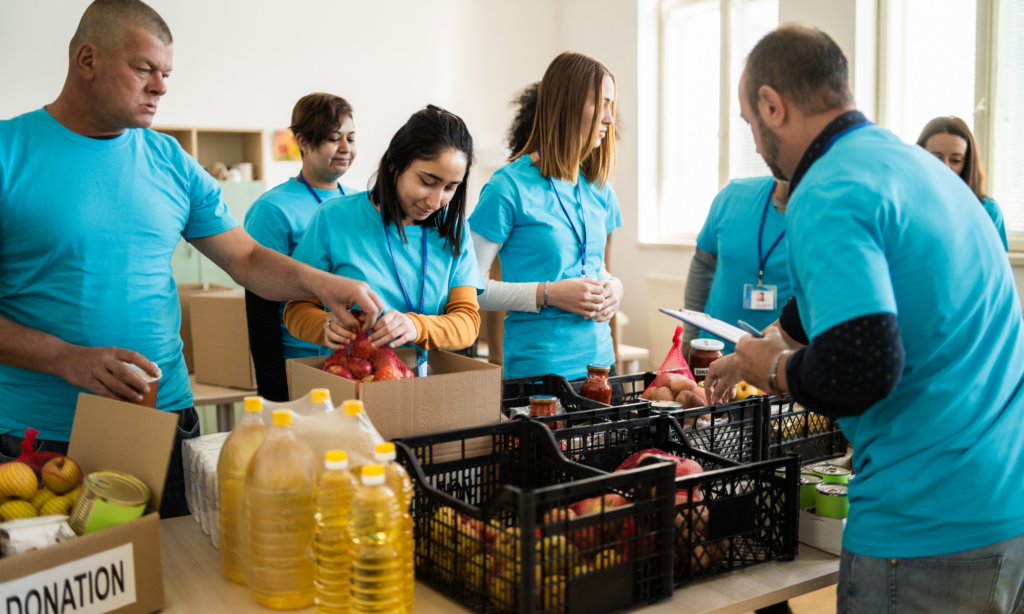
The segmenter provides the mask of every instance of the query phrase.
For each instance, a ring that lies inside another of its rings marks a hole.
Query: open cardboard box
[[[358,383],[320,370],[327,357],[323,356],[287,360],[290,399],[304,397],[312,388],[328,388],[336,406],[346,399],[359,399],[364,402],[367,414],[378,431],[385,440],[498,423],[501,415],[502,369],[498,366],[443,351],[431,350],[428,354],[428,367],[430,375],[426,377],[382,382]],[[411,349],[400,349],[395,352],[409,367],[415,369],[415,352]]]
[[[191,323],[190,300],[193,295],[204,292],[212,292],[230,290],[231,288],[214,284],[210,284],[208,289],[204,289],[204,283],[177,284],[177,290],[181,312],[180,334],[183,344],[182,352],[185,359],[188,372],[193,373],[194,367]]]
[[[82,393],[79,397],[67,455],[79,464],[85,475],[98,470],[117,470],[138,478],[150,489],[151,497],[145,514],[139,519],[70,540],[53,546],[0,560],[0,602],[10,614],[27,614],[31,612],[70,612],[96,614],[116,611],[120,614],[150,614],[163,608],[164,600],[160,540],[159,507],[177,424],[176,415]]]

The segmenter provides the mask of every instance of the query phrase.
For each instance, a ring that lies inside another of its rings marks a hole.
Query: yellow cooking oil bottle
[[[245,397],[244,410],[238,422],[225,440],[219,457],[217,466],[220,534],[219,547],[222,570],[228,580],[247,585],[248,561],[248,531],[244,519],[244,486],[246,473],[252,457],[266,436],[267,426],[262,419],[263,403],[261,397]]]
[[[411,612],[414,602],[414,552],[413,521],[410,510],[412,499],[412,483],[406,471],[396,460],[396,454],[395,443],[379,443],[375,448],[375,460],[385,468],[385,483],[393,492],[397,498],[401,515],[401,532],[398,546],[402,561],[403,575],[403,612],[407,614]]]
[[[345,451],[334,450],[326,453],[325,466],[326,471],[321,475],[314,494],[316,510],[316,529],[314,543],[316,566],[314,586],[316,590],[315,604],[318,614],[347,614],[349,610],[351,543],[348,531],[349,510],[358,488],[357,481],[348,468],[348,460]]]
[[[323,388],[317,388],[310,391],[312,407],[311,413],[316,414],[329,413],[333,412],[335,408],[331,400],[329,389]]]
[[[312,550],[315,525],[313,495],[315,484],[315,456],[309,444],[296,437],[290,409],[278,409],[273,412],[272,423],[263,444],[256,452],[248,468],[245,484],[245,513],[249,525],[250,547],[250,591],[260,604],[273,609],[296,609],[313,605],[315,593],[314,585],[315,565]]]
[[[403,572],[398,544],[401,527],[401,515],[397,498],[386,485],[384,467],[370,464],[363,467],[361,473],[361,487],[357,492],[349,517],[349,531],[352,542],[352,576],[350,582],[350,611],[354,614],[391,614],[403,611]]]

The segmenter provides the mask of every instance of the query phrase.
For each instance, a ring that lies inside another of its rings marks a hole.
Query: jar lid
[[[801,474],[799,478],[799,482],[801,486],[812,484],[821,484],[823,481],[823,477],[817,475],[809,474]]]
[[[849,469],[826,463],[817,465],[812,468],[813,473],[824,476],[844,476],[849,475],[853,472]]]
[[[551,395],[535,395],[530,397],[530,404],[552,404],[556,402],[557,398]]]
[[[841,483],[823,483],[816,486],[816,491],[822,495],[836,497],[844,497],[848,496],[848,485]]]
[[[706,339],[700,338],[698,339],[694,339],[691,343],[691,348],[703,351],[720,351],[724,349],[724,343],[721,341],[713,339]]]
[[[610,366],[600,365],[596,364],[592,364],[587,366],[588,371],[595,371],[599,372],[606,373],[610,372]]]

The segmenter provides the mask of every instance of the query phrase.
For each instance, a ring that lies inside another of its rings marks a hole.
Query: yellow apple
[[[14,519],[36,517],[38,512],[33,505],[27,501],[16,500],[12,500],[0,505],[0,519],[6,522]]]
[[[60,496],[49,500],[39,508],[39,516],[56,515],[68,515],[74,502],[65,496]]]
[[[45,486],[58,495],[62,495],[76,488],[82,479],[82,473],[77,463],[68,457],[61,456],[52,459],[45,464],[42,471],[42,481]]]
[[[734,400],[738,401],[743,400],[751,396],[757,395],[761,391],[744,381],[740,381],[736,387],[736,395]]]
[[[31,499],[32,505],[38,510],[47,502],[52,499],[57,497],[57,494],[44,487],[39,489],[35,495]]]
[[[27,501],[34,497],[38,489],[38,481],[32,468],[21,462],[13,461],[0,465],[0,495],[17,498]]]
[[[80,486],[65,494],[66,497],[70,498],[73,503],[77,501],[78,496],[82,493],[82,487]]]

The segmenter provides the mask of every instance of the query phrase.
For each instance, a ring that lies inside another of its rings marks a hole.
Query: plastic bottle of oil
[[[315,414],[329,413],[333,412],[335,408],[331,400],[329,389],[324,388],[312,389],[311,392],[312,413]]]
[[[250,559],[250,591],[260,604],[273,609],[295,609],[313,605],[315,592],[314,587],[315,566],[312,551],[315,526],[313,496],[315,481],[315,457],[310,445],[295,436],[290,409],[280,409],[273,412],[273,425],[269,430],[263,444],[256,452],[248,468],[245,484],[245,507],[249,528],[251,554]]]
[[[350,583],[350,611],[354,614],[391,614],[403,611],[403,572],[397,542],[399,538],[401,518],[398,502],[394,494],[385,484],[384,468],[379,465],[368,465],[362,468],[361,476],[362,486],[357,492],[355,501],[350,511],[349,531],[352,542],[352,575]]]
[[[320,614],[347,614],[349,610],[351,543],[348,531],[349,510],[358,488],[356,479],[348,469],[348,460],[345,451],[335,450],[326,453],[325,472],[320,479],[314,494],[316,509],[316,530],[314,548],[316,558],[315,597],[316,610]]]
[[[410,510],[412,499],[412,483],[405,469],[396,462],[396,452],[394,443],[380,443],[375,448],[375,460],[385,468],[385,478],[386,484],[394,493],[398,501],[401,518],[401,532],[398,546],[402,562],[403,576],[403,613],[411,613],[414,602],[414,552],[413,521]]]
[[[244,512],[244,487],[246,472],[252,457],[266,436],[267,426],[261,417],[263,403],[261,397],[245,397],[244,410],[238,422],[225,440],[217,462],[220,534],[219,547],[222,571],[229,580],[247,585],[248,563],[248,532]]]

